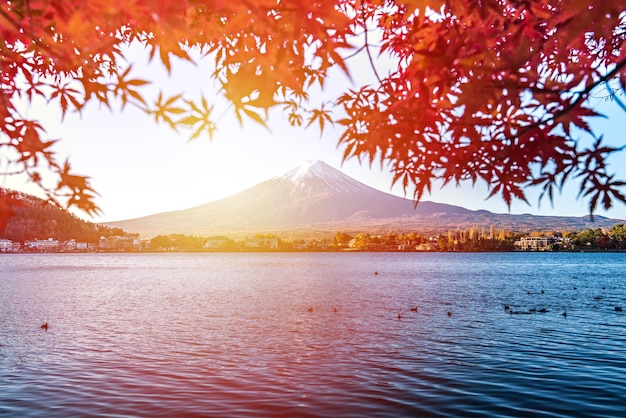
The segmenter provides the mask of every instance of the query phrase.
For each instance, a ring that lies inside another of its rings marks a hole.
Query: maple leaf
[[[60,172],[60,180],[57,185],[55,192],[58,193],[63,193],[63,189],[68,189],[67,195],[69,198],[67,203],[68,207],[75,206],[90,215],[99,213],[100,211],[99,207],[95,204],[94,199],[97,194],[94,189],[93,190],[89,184],[89,177],[77,175],[70,173],[71,167],[68,160],[66,160]]]
[[[269,128],[267,125],[265,120],[256,112],[250,109],[248,109],[245,105],[236,110],[239,121],[241,125],[243,122],[240,111],[241,112],[242,112],[251,119],[269,130]]]
[[[560,123],[564,131],[568,135],[570,135],[570,128],[574,126],[587,132],[592,133],[591,129],[589,125],[583,118],[599,116],[603,116],[592,110],[581,105],[569,110],[561,115],[556,119],[557,123]]]
[[[35,81],[36,75],[32,73],[24,68],[22,68],[22,73],[24,76],[29,87],[26,89],[26,93],[28,100],[32,101],[34,95],[44,97],[45,95],[42,89],[40,89],[46,85],[43,81]]]
[[[177,122],[171,117],[182,114],[186,112],[183,108],[175,106],[176,102],[183,96],[179,94],[166,99],[163,98],[162,92],[160,92],[157,100],[154,105],[155,105],[156,109],[146,111],[150,114],[154,115],[155,122],[159,123],[162,121],[168,124],[173,130],[177,131]]]
[[[302,115],[295,112],[290,112],[288,115],[288,120],[291,126],[301,126],[303,122],[303,117]]]
[[[323,104],[320,109],[314,109],[311,111],[311,115],[307,124],[306,127],[308,127],[316,121],[318,122],[320,129],[320,135],[324,130],[326,122],[327,123],[333,124],[333,121],[331,117],[331,113],[325,109]]]
[[[68,109],[68,106],[71,102],[75,109],[80,110],[83,105],[79,102],[78,98],[80,95],[79,91],[73,88],[69,87],[69,83],[65,83],[63,86],[51,85],[53,91],[50,96],[49,102],[54,99],[58,99],[61,107],[62,113],[62,117],[64,117]]]
[[[201,107],[198,107],[194,102],[186,100],[185,102],[189,105],[193,113],[181,119],[178,123],[192,127],[197,124],[194,132],[189,139],[190,141],[198,138],[205,130],[211,140],[217,128],[217,127],[211,118],[211,115],[214,108],[211,104],[211,107],[203,96],[201,102]]]
[[[592,216],[596,209],[600,199],[602,202],[603,208],[607,210],[612,207],[612,203],[614,199],[626,204],[626,196],[620,192],[620,188],[626,185],[626,182],[618,180],[614,180],[614,175],[607,175],[604,173],[596,171],[587,175],[581,188],[579,195],[588,196],[590,197],[589,204],[589,211]]]
[[[132,87],[138,87],[150,84],[150,82],[145,80],[138,79],[134,79],[126,80],[126,78],[129,74],[131,70],[132,66],[128,66],[128,67],[123,73],[118,75],[117,82],[114,89],[114,94],[121,96],[122,100],[122,110],[128,102],[129,96],[131,97],[143,105],[147,105],[145,99],[140,95],[138,91],[132,89]]]
[[[24,162],[32,158],[34,164],[37,165],[41,156],[52,165],[54,162],[54,153],[48,149],[58,141],[54,140],[44,141],[41,139],[40,132],[44,130],[38,122],[23,120],[15,124],[19,138],[20,139],[15,148],[20,154],[19,162]]]

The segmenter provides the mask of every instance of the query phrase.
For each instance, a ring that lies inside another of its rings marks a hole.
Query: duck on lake
[[[40,328],[46,330],[47,332],[48,328],[48,322],[45,322]]]
[[[522,311],[518,310],[518,311],[509,310],[509,314],[514,315],[529,315],[535,313],[536,310],[535,309],[531,309],[527,311]]]

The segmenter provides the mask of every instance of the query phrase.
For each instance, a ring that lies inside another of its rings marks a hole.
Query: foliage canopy
[[[607,170],[606,157],[619,149],[603,145],[601,136],[591,130],[587,118],[599,116],[587,99],[599,89],[626,110],[621,100],[626,82],[626,14],[622,2],[587,0],[267,0],[228,2],[213,0],[131,0],[117,3],[109,0],[11,0],[0,4],[0,68],[2,88],[0,106],[0,168],[8,167],[2,175],[24,173],[43,188],[53,202],[93,213],[98,211],[88,177],[74,174],[69,161],[59,162],[43,125],[21,114],[19,104],[41,98],[67,112],[81,111],[89,102],[137,106],[156,121],[176,129],[189,129],[193,140],[205,134],[212,138],[216,128],[211,96],[195,102],[178,95],[150,100],[145,93],[150,80],[134,78],[124,55],[125,45],[140,44],[170,71],[173,57],[190,61],[194,48],[214,60],[214,73],[206,75],[215,81],[238,119],[266,124],[269,109],[283,109],[292,125],[326,125],[335,122],[343,129],[338,143],[344,147],[344,157],[386,164],[399,182],[419,200],[437,179],[447,183],[483,181],[509,204],[515,198],[526,200],[524,187],[538,186],[549,199],[568,180],[580,181],[580,195],[588,199],[591,214],[600,204],[608,209],[615,200],[626,202],[620,190],[624,184]],[[375,81],[350,88],[321,105],[308,100],[312,88],[324,82],[335,66],[350,75],[349,59],[361,53],[370,62]],[[577,136],[582,131],[594,137],[593,145],[585,147]],[[384,55],[393,65],[383,72],[376,59]],[[43,181],[45,170],[57,177],[52,186]],[[2,219],[11,209],[0,201]]]

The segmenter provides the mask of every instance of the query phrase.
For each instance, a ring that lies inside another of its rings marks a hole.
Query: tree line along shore
[[[0,234],[0,252],[62,252],[149,251],[153,252],[174,251],[503,251],[526,250],[549,251],[622,250],[626,248],[626,227],[621,222],[606,228],[565,231],[513,231],[491,225],[487,226],[455,227],[437,233],[409,232],[335,231],[321,232],[292,238],[278,234],[259,234],[242,238],[223,236],[210,237],[179,234],[160,235],[142,239],[139,235],[106,225],[89,223],[62,209],[31,195],[15,192],[13,197],[19,201],[19,205]],[[10,191],[0,188],[0,194]]]
[[[100,229],[109,233],[96,239],[84,240],[74,238],[63,240],[53,238],[25,240],[21,242],[0,238],[0,252],[184,252],[264,252],[268,251],[287,252],[325,251],[438,252],[461,251],[582,251],[588,250],[609,251],[626,250],[626,225],[617,224],[608,229],[591,229],[580,231],[538,231],[525,233],[506,231],[502,229],[473,227],[464,229],[458,228],[434,235],[422,235],[416,232],[375,234],[363,232],[352,234],[344,232],[338,232],[326,238],[304,239],[290,239],[271,234],[258,234],[240,239],[235,239],[225,236],[204,237],[181,234],[160,235],[142,240],[138,234],[127,233],[120,229]]]

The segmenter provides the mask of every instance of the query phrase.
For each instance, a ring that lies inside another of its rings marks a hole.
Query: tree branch
[[[362,23],[364,31],[364,39],[365,45],[360,49],[364,48],[368,57],[370,65],[376,78],[380,84],[382,84],[382,80],[378,73],[376,68],[374,62],[369,46],[367,20],[363,14],[363,21]],[[363,11],[364,3],[361,3],[361,11]]]
[[[617,63],[615,68],[588,86],[582,91],[578,93],[578,98],[560,111],[557,112],[551,117],[543,121],[535,123],[535,126],[531,125],[527,131],[539,126],[539,125],[548,123],[555,120],[569,112],[586,100],[591,91],[601,84],[607,81],[619,72],[622,68],[626,67],[626,57],[621,62]]]

